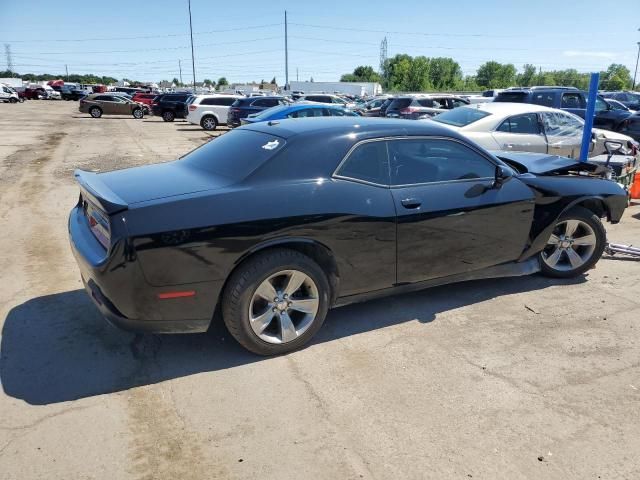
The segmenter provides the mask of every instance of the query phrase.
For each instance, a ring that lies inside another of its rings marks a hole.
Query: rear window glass
[[[550,107],[554,107],[555,103],[555,92],[535,92],[532,97],[532,103],[535,104]]]
[[[236,181],[242,180],[269,159],[282,150],[286,141],[282,138],[248,130],[233,130],[188,153],[180,160],[193,166],[214,174]]]
[[[503,92],[498,95],[494,101],[501,102],[509,102],[524,103],[526,102],[527,92]]]
[[[490,115],[491,114],[473,107],[460,107],[439,114],[432,118],[433,120],[441,123],[461,127],[468,125]]]

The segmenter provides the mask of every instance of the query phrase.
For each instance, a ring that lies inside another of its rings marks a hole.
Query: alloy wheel
[[[307,331],[316,317],[320,304],[317,286],[310,276],[298,270],[286,270],[275,273],[262,281],[254,293],[249,305],[249,322],[254,333],[262,340],[269,343],[280,344],[291,342]]]
[[[216,123],[214,119],[212,118],[205,118],[203,121],[203,128],[206,130],[214,130],[216,127]]]
[[[541,256],[546,265],[554,270],[567,271],[578,269],[591,259],[596,248],[597,242],[597,237],[592,227],[585,222],[575,219],[570,219],[557,224]]]

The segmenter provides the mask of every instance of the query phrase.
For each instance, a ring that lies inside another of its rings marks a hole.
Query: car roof
[[[461,135],[442,125],[432,122],[423,122],[401,121],[394,119],[367,117],[316,117],[302,120],[292,119],[253,123],[239,128],[278,136],[286,139],[296,136],[312,136],[320,133],[325,138],[332,135],[339,136],[347,135],[351,133],[356,134],[362,138],[374,138],[388,136],[443,136],[464,139]]]
[[[494,114],[507,114],[530,113],[540,112],[557,111],[557,109],[535,104],[512,102],[488,102],[484,103],[480,103],[468,105],[460,108],[476,108],[483,111]]]

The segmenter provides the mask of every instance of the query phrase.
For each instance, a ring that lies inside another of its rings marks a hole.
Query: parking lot
[[[208,132],[182,121],[167,123],[158,118],[104,117],[96,120],[78,112],[77,102],[28,101],[22,104],[0,104],[0,318],[2,335],[0,349],[0,478],[141,479],[259,478],[264,479],[466,479],[631,479],[640,477],[640,383],[639,298],[640,262],[606,256],[584,277],[570,281],[552,280],[538,276],[469,282],[331,310],[323,328],[308,347],[283,357],[263,358],[244,351],[220,324],[204,335],[136,336],[107,325],[85,293],[68,244],[66,219],[79,194],[72,175],[75,168],[104,171],[174,159],[225,131]],[[640,206],[630,207],[619,225],[606,224],[610,241],[637,245],[640,235]]]

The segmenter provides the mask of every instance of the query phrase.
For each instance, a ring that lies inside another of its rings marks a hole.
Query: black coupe
[[[309,341],[321,326],[329,308],[385,294],[470,279],[543,273],[559,278],[580,275],[598,262],[606,243],[601,217],[618,223],[627,205],[627,194],[616,183],[589,175],[593,167],[567,158],[525,153],[497,157],[447,128],[433,123],[344,117],[265,122],[239,128],[205,144],[176,161],[99,174],[76,171],[81,196],[69,219],[70,240],[87,290],[105,317],[122,328],[160,333],[205,331],[219,312],[232,335],[248,349],[259,354],[277,354],[295,349]]]

